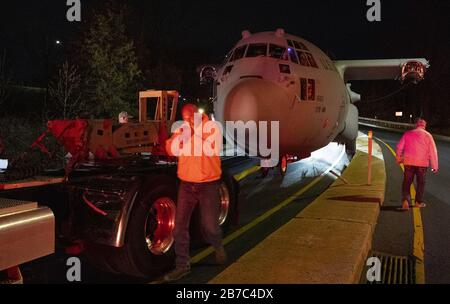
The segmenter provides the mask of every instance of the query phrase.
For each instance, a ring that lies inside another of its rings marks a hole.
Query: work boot
[[[414,207],[418,208],[422,208],[426,207],[426,204],[422,202],[416,202],[415,206]]]
[[[190,273],[190,267],[186,267],[176,266],[177,267],[165,275],[164,274],[164,278],[163,278],[165,282],[171,282],[176,281],[180,279]]]
[[[218,249],[215,250],[215,257],[217,264],[222,265],[224,265],[227,261],[227,255],[223,246]]]
[[[405,211],[409,210],[409,204],[408,200],[404,200],[402,203],[402,205],[401,210]]]

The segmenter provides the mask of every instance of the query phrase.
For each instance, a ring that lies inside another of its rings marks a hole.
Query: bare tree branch
[[[55,108],[58,116],[64,119],[73,118],[83,110],[85,105],[82,100],[80,87],[81,83],[81,78],[76,66],[69,64],[66,60],[58,70],[57,77],[50,83],[49,90],[50,96],[54,102]]]

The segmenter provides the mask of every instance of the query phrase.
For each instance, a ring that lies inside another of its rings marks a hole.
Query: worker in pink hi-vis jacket
[[[417,188],[415,200],[415,206],[422,208],[426,206],[423,200],[425,184],[425,179],[427,170],[430,165],[433,173],[437,173],[438,169],[438,156],[435,143],[431,134],[425,130],[427,122],[420,118],[416,120],[416,128],[405,133],[401,139],[397,146],[397,161],[399,164],[404,163],[404,176],[402,188],[402,210],[409,210],[409,202],[411,201],[410,188],[416,175],[417,181]]]

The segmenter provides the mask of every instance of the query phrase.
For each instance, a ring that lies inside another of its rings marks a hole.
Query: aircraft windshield
[[[233,53],[233,50],[231,50],[225,57],[223,61],[223,64],[225,64],[229,62]]]
[[[252,57],[267,56],[267,44],[257,43],[259,44],[250,44],[247,51],[246,57]]]
[[[288,57],[287,52],[285,47],[277,45],[271,44],[269,46],[269,57],[275,58],[277,59],[288,60]]]
[[[296,52],[293,48],[289,47],[288,49],[289,57],[291,61],[297,64],[299,64],[299,63]]]
[[[246,45],[236,48],[230,61],[234,61],[240,59],[244,56],[247,45]]]

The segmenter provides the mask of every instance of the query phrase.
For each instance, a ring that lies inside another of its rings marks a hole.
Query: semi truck
[[[171,268],[174,260],[172,232],[175,224],[178,181],[176,174],[177,160],[165,154],[164,144],[171,126],[176,118],[179,96],[178,91],[164,91],[150,90],[139,92],[139,121],[117,125],[110,119],[94,120],[82,119],[49,121],[46,132],[30,146],[44,154],[52,153],[43,143],[46,136],[53,136],[64,148],[67,158],[64,168],[57,170],[24,170],[19,175],[12,167],[0,174],[0,255],[0,269],[5,277],[21,280],[19,265],[54,252],[56,243],[62,240],[69,252],[85,255],[94,266],[109,272],[142,277],[154,276]],[[236,176],[247,168],[255,168],[256,162],[246,157],[222,157],[223,176],[220,191],[220,215],[217,220],[225,231],[237,219],[239,183]],[[202,242],[202,233],[194,214],[191,229],[194,241]]]

